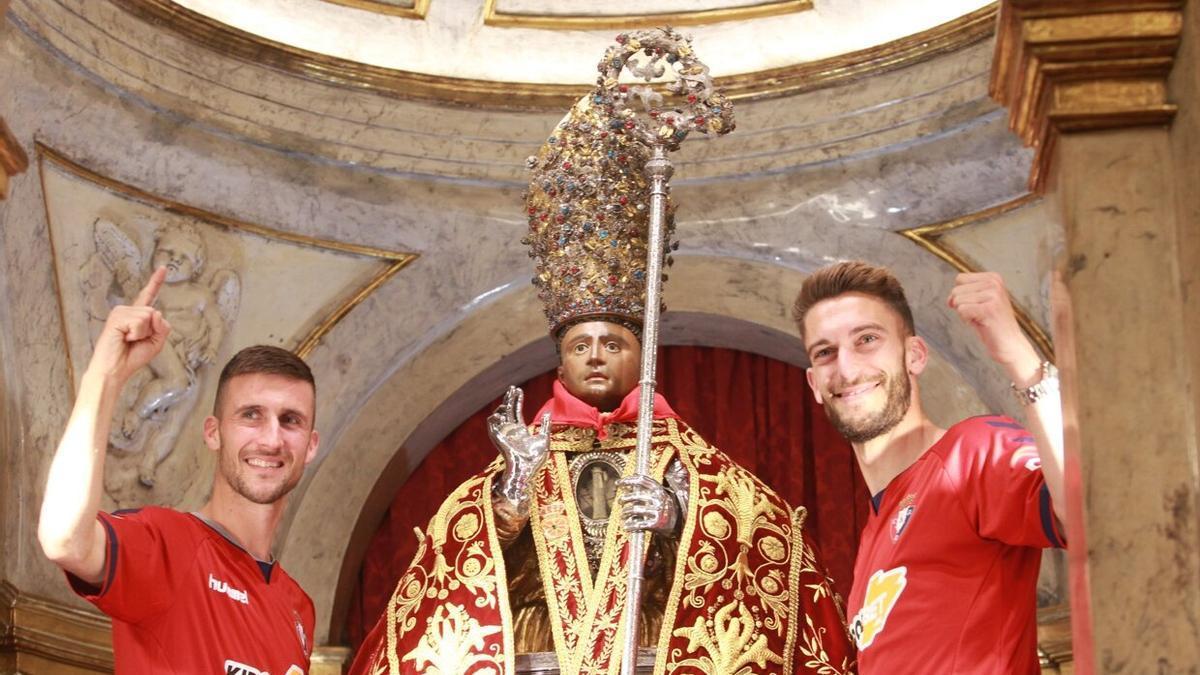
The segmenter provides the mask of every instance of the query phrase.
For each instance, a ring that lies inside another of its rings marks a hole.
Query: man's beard
[[[830,405],[825,406],[828,418],[832,424],[845,439],[852,443],[864,443],[888,432],[895,428],[907,412],[911,402],[911,384],[906,372],[902,368],[899,372],[884,374],[884,385],[886,397],[885,405],[880,411],[854,419],[846,419],[842,417],[832,395],[827,395]]]
[[[238,469],[241,468],[240,460],[235,451],[233,455],[234,463],[229,466],[222,461],[220,469],[227,482],[234,492],[246,499],[257,504],[272,504],[286,496],[299,482],[300,476],[290,475],[282,482],[267,486],[260,485],[252,487],[247,475]]]
[[[298,480],[289,477],[285,482],[274,485],[264,491],[260,487],[259,491],[254,491],[242,475],[238,475],[231,483],[235,491],[243,497],[256,504],[273,504],[284,497],[298,484]]]

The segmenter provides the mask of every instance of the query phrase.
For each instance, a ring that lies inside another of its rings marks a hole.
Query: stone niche
[[[0,151],[9,197],[0,204],[0,348],[5,401],[0,483],[0,668],[31,672],[102,672],[111,667],[103,619],[74,597],[38,549],[33,515],[97,324],[107,305],[125,297],[157,256],[180,253],[194,268],[179,281],[178,306],[214,308],[200,339],[180,349],[191,401],[159,417],[138,414],[138,398],[153,382],[130,389],[129,445],[112,453],[105,508],[154,501],[192,509],[205,500],[213,461],[199,441],[198,424],[211,400],[215,366],[247,342],[276,343],[303,353],[317,375],[321,452],[288,505],[277,549],[282,565],[308,589],[318,608],[314,673],[337,672],[346,656],[339,631],[363,548],[396,488],[437,441],[506,385],[552,368],[554,357],[529,279],[520,196],[526,180],[523,164],[565,112],[562,88],[538,88],[554,106],[510,108],[401,97],[368,85],[353,87],[211,49],[170,21],[146,21],[152,11],[194,20],[174,3],[135,0],[107,3],[18,0],[8,8],[0,36],[0,112],[30,169],[18,175]],[[944,423],[985,409],[1015,414],[1005,382],[943,302],[960,269],[995,269],[1009,278],[1029,334],[1047,346],[1049,271],[1061,233],[1045,201],[1027,196],[1032,155],[1006,127],[1005,112],[987,98],[994,8],[986,7],[863,54],[841,55],[772,74],[789,82],[820,81],[820,90],[739,78],[738,131],[728,138],[691,143],[679,152],[673,189],[682,246],[667,289],[664,342],[737,347],[803,365],[787,312],[804,275],[834,259],[859,258],[890,265],[904,282],[935,356],[923,385],[935,418]],[[1050,569],[1043,591],[1048,602],[1063,601],[1061,575]],[[361,85],[377,70],[350,69]],[[591,78],[595,55],[579,77]]]

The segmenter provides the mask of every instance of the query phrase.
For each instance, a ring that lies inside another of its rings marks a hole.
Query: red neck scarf
[[[607,437],[606,426],[614,423],[637,422],[640,399],[640,386],[636,387],[626,395],[619,406],[611,412],[604,413],[568,392],[558,379],[553,384],[553,397],[542,407],[534,418],[534,423],[539,425],[543,414],[550,412],[552,423],[594,429],[597,433],[597,438],[602,441]],[[656,393],[654,397],[653,419],[680,418],[661,394]]]

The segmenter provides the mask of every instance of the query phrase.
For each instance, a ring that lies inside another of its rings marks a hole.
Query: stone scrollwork
[[[241,298],[241,277],[231,269],[219,269],[206,273],[210,248],[196,226],[181,219],[155,225],[152,250],[145,256],[132,235],[120,225],[101,217],[92,223],[96,253],[86,263],[80,281],[95,335],[112,305],[130,302],[155,269],[166,266],[167,276],[155,304],[172,327],[166,348],[128,384],[109,438],[110,451],[139,458],[137,481],[146,488],[155,486],[157,467],[172,452],[183,426],[195,405],[199,379],[215,357],[238,312]]]

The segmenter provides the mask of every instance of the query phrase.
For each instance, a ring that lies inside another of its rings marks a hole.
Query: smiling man
[[[39,523],[38,537],[47,556],[66,572],[72,589],[112,617],[115,673],[214,673],[304,675],[309,665],[314,618],[312,601],[271,557],[271,546],[289,492],[297,485],[317,450],[314,379],[306,364],[288,351],[268,346],[249,347],[236,354],[221,372],[213,412],[204,422],[203,440],[218,457],[210,500],[197,512],[188,514],[157,506],[110,513],[99,512],[111,419],[125,383],[159,353],[166,342],[171,327],[152,305],[167,271],[160,266],[132,305],[113,308],[96,342],[96,348],[81,381],[74,409],[51,465]]]
[[[850,629],[859,650],[859,669],[863,675],[913,673],[1037,673],[1035,592],[1042,547],[1062,545],[1063,474],[1062,429],[1056,370],[1040,358],[1019,327],[1001,277],[992,273],[960,274],[947,302],[975,332],[995,362],[1003,367],[1026,414],[1030,431],[1006,416],[975,417],[941,430],[928,417],[921,406],[918,378],[928,362],[928,346],[915,330],[912,314],[899,281],[885,269],[858,262],[845,262],[818,270],[805,281],[793,310],[810,362],[807,381],[833,424],[852,445],[871,496],[871,513],[861,537],[849,605]]]

